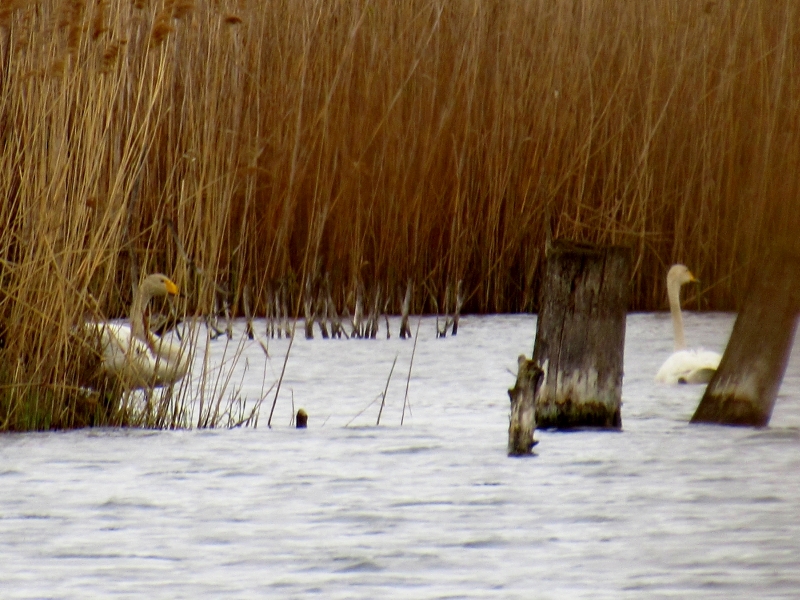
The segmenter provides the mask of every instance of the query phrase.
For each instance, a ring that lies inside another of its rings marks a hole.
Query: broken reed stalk
[[[350,337],[353,338],[360,338],[364,337],[364,331],[365,329],[363,313],[363,303],[360,285],[356,293],[356,298],[352,323],[352,327]]]
[[[326,303],[331,319],[331,338],[337,338],[341,339],[342,335],[348,338],[347,334],[343,327],[341,319],[332,298],[329,290],[326,290],[326,295],[327,299]]]
[[[289,343],[284,358],[281,370],[280,376],[279,376],[268,420],[268,428],[271,428],[271,423],[279,395],[281,387],[285,374],[286,369],[294,340],[294,333],[292,330],[289,335]]]
[[[330,315],[330,310],[326,299],[320,294],[317,299],[317,312],[320,316],[318,320],[321,335],[323,339],[330,339],[330,334],[328,328],[328,322],[331,320]]]
[[[439,305],[437,300],[435,296],[431,296],[431,301],[435,315],[436,315],[435,326],[436,338],[438,339],[446,337],[447,330],[448,326],[447,317],[445,314],[444,321],[444,326],[440,328],[440,322]]]
[[[306,280],[305,287],[305,293],[303,301],[304,313],[304,330],[306,339],[313,339],[314,336],[313,329],[316,316],[313,310],[312,283],[309,276]]]
[[[250,340],[254,339],[253,316],[251,306],[251,297],[250,286],[246,284],[243,289],[242,297],[243,309],[245,314],[246,324],[246,328],[245,333]]]
[[[388,387],[399,355],[396,355],[389,373],[386,384],[385,388],[382,394],[382,398],[380,407],[376,423],[376,427],[380,424],[380,420],[384,406],[385,406],[386,395],[388,391]]]
[[[251,305],[251,294],[249,285],[245,285],[242,296],[243,305],[246,321],[246,334],[249,340],[255,339],[268,359],[269,357],[268,341],[263,339],[253,324],[253,315]]]
[[[381,290],[380,283],[376,287],[374,301],[369,314],[367,325],[367,335],[364,337],[369,337],[369,339],[376,339],[379,328]]]
[[[228,339],[232,339],[233,335],[233,328],[231,312],[230,296],[226,289],[226,293],[221,297],[223,298],[222,302],[226,325],[225,329],[225,333]]]
[[[461,312],[464,300],[463,285],[463,280],[459,280],[457,284],[455,306],[452,323],[451,335],[456,336],[458,331]]]
[[[134,182],[130,198],[126,217],[125,240],[127,252],[129,259],[130,279],[132,295],[135,295],[140,281],[140,271],[139,258],[134,247],[132,237],[132,220],[136,207],[139,194],[142,173],[141,168]]]
[[[376,402],[381,399],[381,395],[379,393],[371,402],[355,415],[344,425],[345,428],[349,427],[355,419],[356,419],[360,416],[367,410]]]
[[[407,284],[406,291],[402,302],[401,311],[400,338],[405,339],[409,338],[411,335],[409,324],[409,318],[411,301],[412,291],[412,284],[410,279]]]
[[[417,324],[409,367],[404,397],[403,408],[401,416],[401,426],[403,425],[406,406],[408,406],[410,411],[410,404],[408,401],[408,395],[410,383],[410,380],[413,364],[422,317],[420,314]]]

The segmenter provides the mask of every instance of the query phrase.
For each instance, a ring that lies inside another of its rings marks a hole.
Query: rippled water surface
[[[741,598],[800,597],[800,351],[795,349],[768,429],[688,426],[703,387],[655,385],[653,375],[672,349],[669,315],[633,315],[628,316],[622,432],[538,432],[537,456],[524,459],[507,458],[508,388],[513,384],[517,355],[532,352],[535,316],[465,317],[458,337],[434,340],[432,320],[423,319],[408,391],[410,406],[400,424],[413,340],[295,340],[271,429],[266,427],[272,395],[256,429],[165,432],[98,430],[0,436],[0,598],[148,597],[153,598],[309,597],[332,598]],[[253,400],[280,374],[287,341],[271,340],[269,361],[254,343],[248,341],[229,385]],[[733,315],[686,315],[689,342],[722,351],[733,323]],[[308,430],[291,429],[292,401],[310,414]],[[396,356],[380,427],[375,426],[381,394]],[[212,342],[212,362],[230,357],[233,348]]]

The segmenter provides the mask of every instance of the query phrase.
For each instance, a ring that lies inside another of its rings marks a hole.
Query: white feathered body
[[[675,352],[666,360],[657,373],[655,378],[657,382],[672,384],[686,383],[691,384],[708,383],[719,365],[721,358],[720,353],[702,349],[683,349]]]
[[[144,341],[133,335],[129,325],[118,323],[92,323],[88,325],[98,337],[102,370],[107,376],[119,380],[127,389],[138,389],[171,385],[182,379],[188,370],[189,360],[188,351],[177,344],[151,334],[153,348]]]

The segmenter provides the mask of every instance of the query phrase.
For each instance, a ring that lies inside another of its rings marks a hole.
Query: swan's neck
[[[675,352],[686,348],[683,322],[680,304],[680,283],[676,281],[668,282],[668,295],[671,314],[672,318],[674,337],[674,346]]]
[[[146,326],[144,311],[151,297],[144,289],[140,286],[135,295],[131,306],[130,315],[131,332],[133,337],[145,342],[148,342],[148,330]]]

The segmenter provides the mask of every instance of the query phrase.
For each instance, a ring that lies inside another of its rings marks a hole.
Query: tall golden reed
[[[0,397],[0,429],[79,425],[74,399],[80,378],[75,329],[85,318],[123,315],[139,271],[167,271],[189,292],[189,308],[198,315],[210,311],[216,286],[227,286],[236,301],[247,283],[263,312],[268,285],[284,284],[297,308],[300,282],[329,273],[335,298],[344,303],[360,285],[387,289],[396,310],[407,279],[416,281],[416,310],[427,310],[457,280],[464,280],[468,311],[534,310],[548,236],[635,247],[634,308],[663,308],[665,267],[678,259],[692,266],[704,280],[701,308],[734,309],[766,249],[777,239],[797,239],[800,228],[798,173],[800,165],[800,8],[793,0],[663,1],[364,0],[349,2],[322,0],[45,0],[5,3],[0,12],[0,321]],[[18,408],[46,402],[53,410]]]

